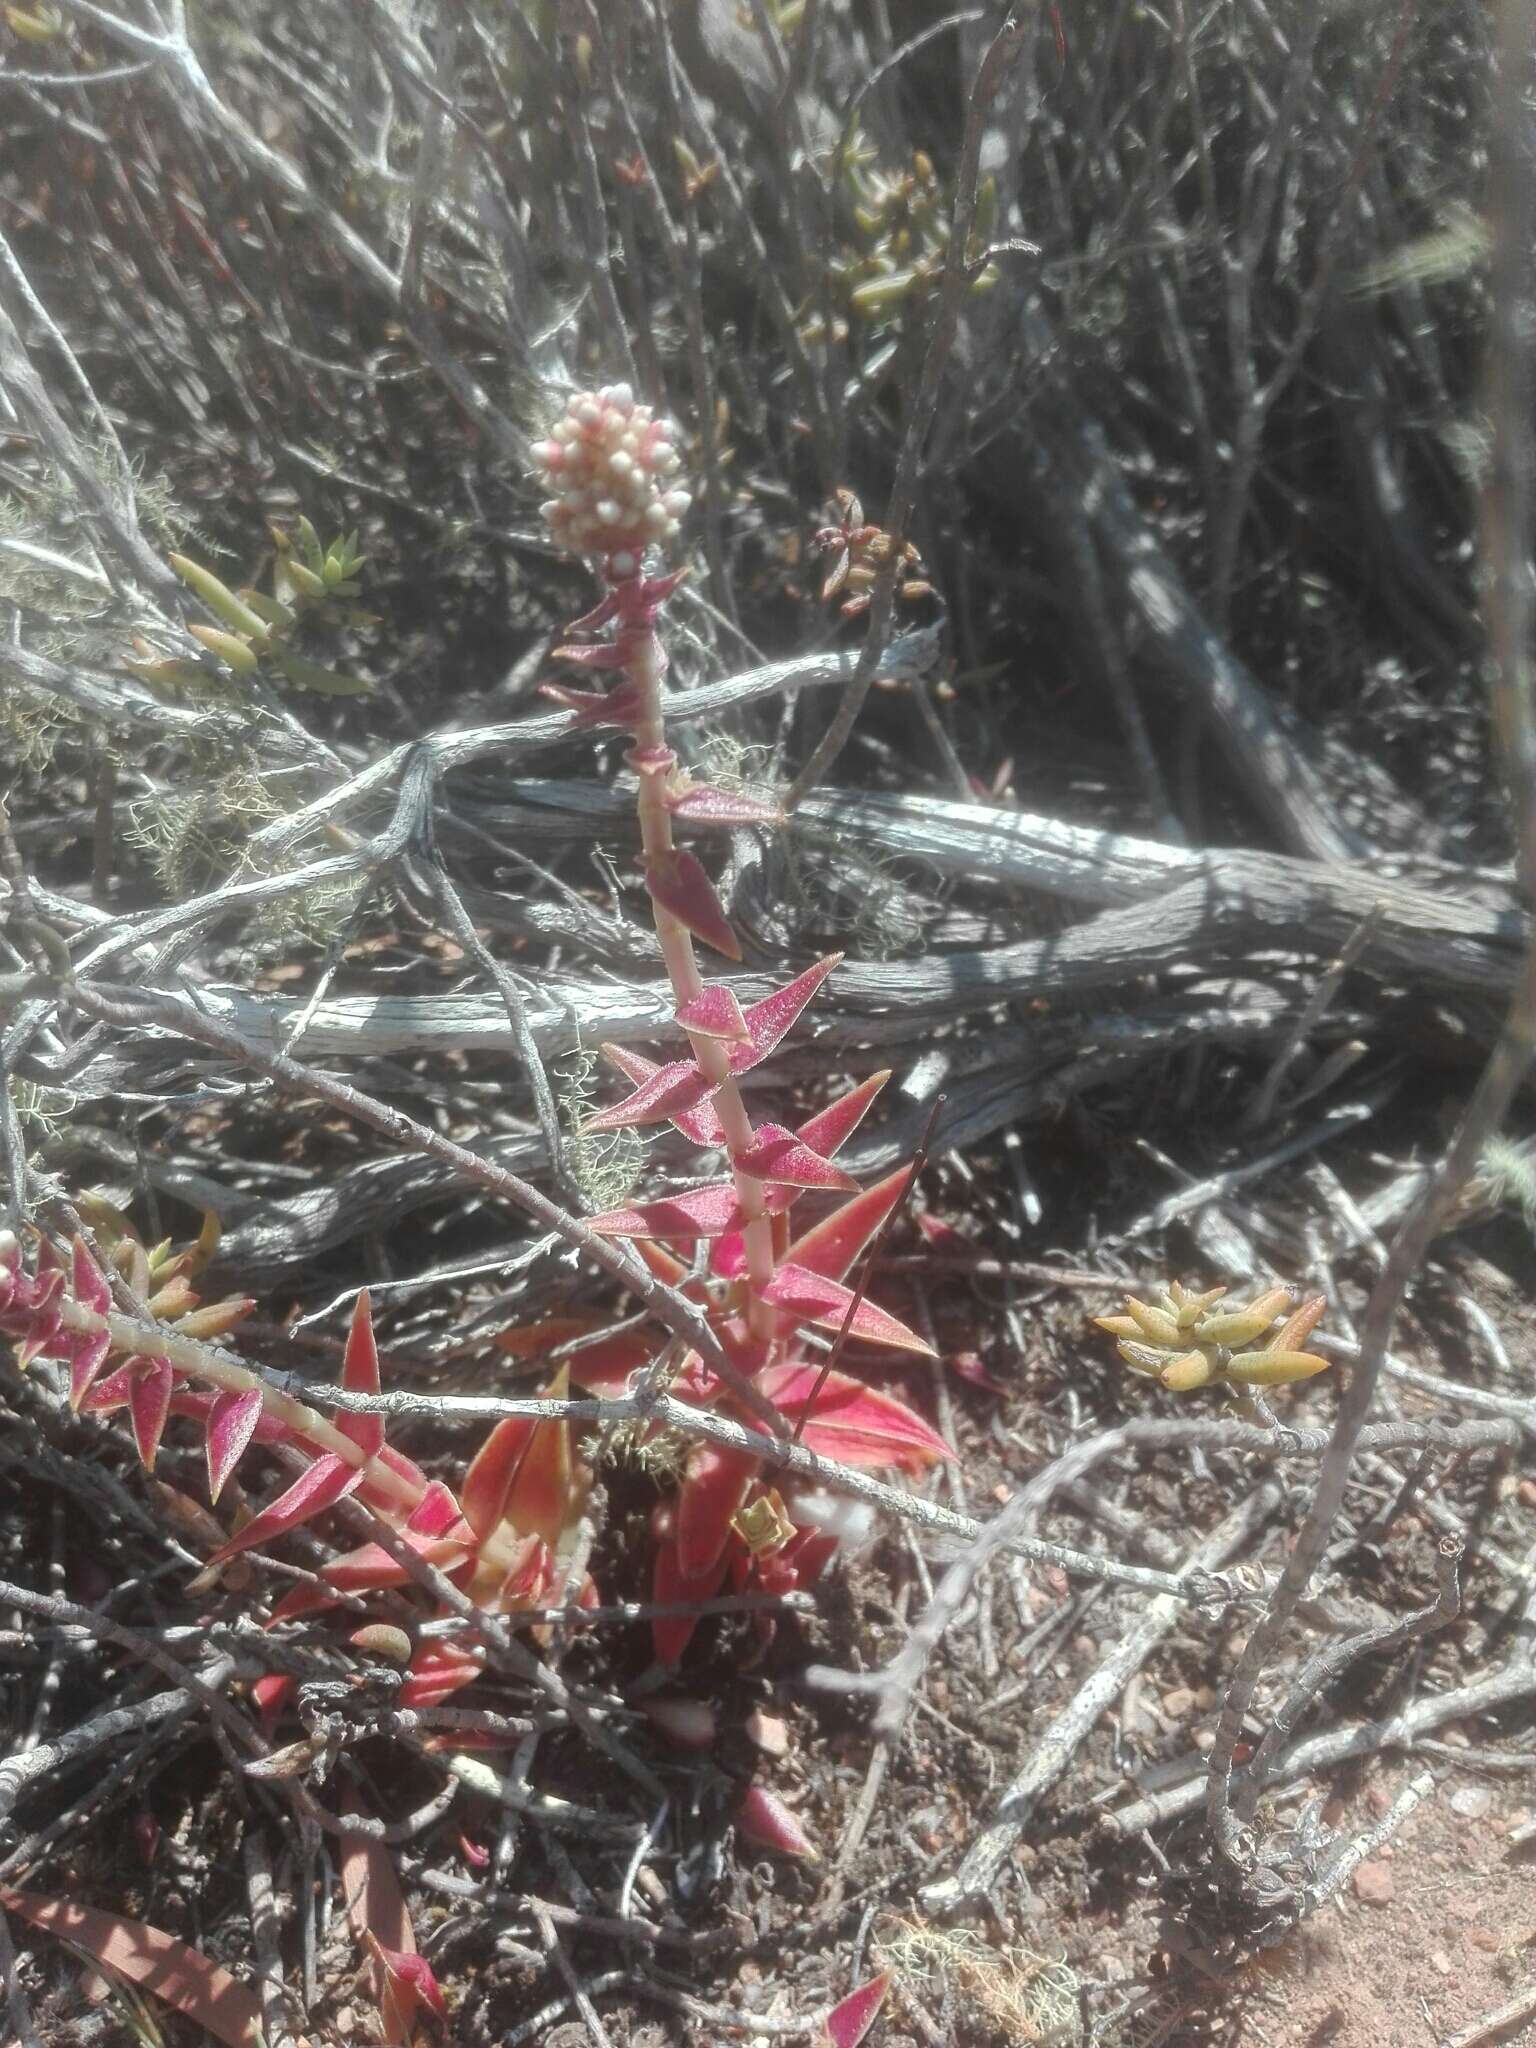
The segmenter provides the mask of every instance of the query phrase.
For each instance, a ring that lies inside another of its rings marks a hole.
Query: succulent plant
[[[1095,1318],[1096,1325],[1116,1337],[1120,1358],[1136,1373],[1153,1378],[1170,1391],[1184,1392],[1223,1382],[1242,1387],[1265,1388],[1307,1379],[1327,1368],[1328,1360],[1301,1348],[1326,1311],[1325,1297],[1312,1297],[1293,1309],[1291,1291],[1281,1286],[1266,1290],[1244,1307],[1224,1307],[1224,1286],[1198,1294],[1174,1280],[1153,1304],[1128,1296],[1123,1314]]]

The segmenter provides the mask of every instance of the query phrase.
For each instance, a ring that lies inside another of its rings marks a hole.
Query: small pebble
[[[1360,1864],[1354,1873],[1353,1886],[1356,1897],[1364,1902],[1383,1904],[1390,1902],[1395,1894],[1394,1874],[1389,1864],[1381,1860],[1369,1860]]]
[[[748,1717],[745,1726],[748,1737],[756,1747],[766,1755],[777,1758],[787,1755],[790,1745],[788,1724],[781,1718],[755,1709]]]
[[[1528,1477],[1521,1480],[1517,1489],[1517,1497],[1523,1506],[1536,1508],[1536,1480]]]
[[[1492,1806],[1492,1794],[1486,1786],[1473,1784],[1460,1787],[1451,1796],[1449,1803],[1452,1812],[1462,1819],[1479,1820],[1486,1816]]]
[[[1195,1709],[1197,1703],[1194,1691],[1188,1687],[1175,1687],[1162,1696],[1162,1708],[1167,1715],[1176,1720],[1181,1720],[1189,1716]]]
[[[1450,1956],[1443,1950],[1438,1949],[1431,1952],[1429,1959],[1432,1967],[1443,1976],[1450,1975],[1452,1968],[1452,1962]]]
[[[1383,1817],[1390,1809],[1393,1803],[1393,1795],[1389,1787],[1380,1783],[1375,1783],[1369,1787],[1366,1795],[1368,1804],[1375,1817]]]

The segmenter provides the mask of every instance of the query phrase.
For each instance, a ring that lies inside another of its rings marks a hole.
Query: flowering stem
[[[713,1103],[722,1125],[743,1217],[749,1301],[748,1320],[752,1335],[769,1344],[775,1335],[775,1315],[760,1295],[776,1270],[772,1226],[766,1208],[762,1181],[742,1171],[736,1161],[753,1145],[753,1128],[723,1044],[716,1038],[689,1032],[689,1041],[699,1069],[715,1087]],[[672,854],[674,847],[671,817],[666,798],[675,773],[675,759],[667,745],[661,687],[664,658],[654,626],[649,626],[627,640],[626,676],[634,691],[637,706],[634,724],[639,771],[638,814],[643,852],[648,862]],[[680,1009],[700,996],[704,987],[691,934],[683,922],[652,896],[654,922],[669,980]]]

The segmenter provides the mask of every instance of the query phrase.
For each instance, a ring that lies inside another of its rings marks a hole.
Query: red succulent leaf
[[[432,1480],[405,1524],[405,1533],[410,1540],[419,1535],[432,1538],[467,1534],[466,1519],[461,1512],[460,1504],[450,1489],[442,1481]]]
[[[366,1288],[358,1294],[344,1352],[341,1382],[346,1391],[368,1395],[378,1395],[381,1389],[379,1358],[372,1324],[369,1292]],[[337,1418],[337,1429],[370,1457],[378,1455],[384,1444],[385,1424],[382,1414],[343,1414]]]
[[[822,1367],[814,1362],[795,1362],[769,1367],[757,1377],[758,1387],[792,1426],[800,1425],[800,1440],[813,1452],[860,1469],[871,1470],[892,1467],[913,1475],[955,1455],[941,1437],[899,1398],[833,1370],[819,1387]]]
[[[577,1493],[568,1420],[561,1418],[537,1420],[526,1450],[517,1467],[503,1506],[503,1519],[520,1534],[536,1534],[554,1550],[570,1520]],[[564,1401],[569,1395],[569,1371],[563,1363],[539,1398]]]
[[[101,1332],[72,1334],[68,1347],[70,1370],[69,1406],[77,1412],[89,1392],[110,1352],[111,1340],[106,1330]]]
[[[210,1501],[216,1504],[224,1487],[250,1443],[263,1412],[263,1398],[259,1388],[254,1387],[241,1391],[225,1391],[216,1396],[207,1418],[206,1443]]]
[[[829,1279],[842,1279],[903,1197],[910,1178],[910,1169],[901,1167],[853,1198],[814,1226],[790,1247],[790,1258],[801,1267]]]
[[[643,1331],[616,1332],[605,1340],[584,1345],[570,1356],[569,1367],[572,1379],[586,1391],[599,1395],[623,1395],[634,1372],[654,1362],[656,1352],[655,1339]]]
[[[215,1553],[208,1563],[217,1565],[242,1552],[271,1542],[336,1504],[360,1486],[362,1472],[328,1453],[309,1466],[279,1498],[252,1518],[238,1534]]]
[[[808,1322],[839,1331],[846,1321],[850,1335],[873,1343],[932,1357],[932,1347],[900,1321],[867,1300],[857,1302],[853,1291],[839,1283],[792,1262],[780,1266],[762,1291],[762,1298],[795,1322]]]
[[[633,685],[626,680],[605,693],[578,690],[548,681],[540,686],[540,693],[575,714],[576,729],[601,726],[627,727],[634,725],[644,709],[641,698]]]
[[[82,1239],[76,1236],[71,1245],[71,1279],[70,1290],[75,1300],[98,1315],[106,1315],[111,1310],[111,1292],[105,1276]]]
[[[603,1235],[686,1240],[717,1238],[740,1227],[743,1215],[733,1181],[727,1181],[636,1207],[622,1208],[586,1219],[589,1228]],[[582,1377],[577,1361],[577,1378]]]
[[[228,2048],[260,2048],[264,2038],[260,2003],[255,1994],[222,1967],[158,1927],[64,1899],[0,1886],[0,1904],[88,1955],[106,1972],[143,1987],[190,2018],[205,2033]]]
[[[708,1600],[716,1594],[728,1568],[729,1548],[717,1563],[692,1577],[681,1569],[675,1540],[669,1537],[658,1541],[654,1561],[652,1590],[655,1603],[668,1604]],[[679,1662],[696,1628],[699,1618],[693,1615],[657,1616],[652,1623],[653,1649],[658,1662],[669,1667]]]
[[[747,1008],[744,1014],[750,1038],[749,1045],[734,1050],[728,1055],[733,1075],[747,1071],[771,1054],[792,1027],[829,973],[842,961],[841,953],[825,957],[780,989]]]
[[[784,811],[775,801],[703,785],[694,785],[681,793],[668,798],[667,807],[674,817],[691,824],[732,828],[762,825],[781,825],[784,821]]]
[[[418,1953],[386,1949],[370,1934],[367,1942],[381,1978],[378,2001],[387,2040],[407,2048],[414,2037],[416,2013],[424,2006],[442,2024],[447,2025],[448,2011],[431,1965]]]
[[[864,2039],[882,2007],[892,1979],[892,1972],[886,1971],[856,1989],[829,2011],[825,2019],[823,2039],[818,2048],[856,2048]]]
[[[591,1133],[674,1120],[713,1093],[713,1086],[692,1061],[679,1061],[654,1070],[626,1099],[586,1120],[583,1129]],[[604,1046],[603,1051],[611,1058],[610,1048]]]
[[[460,1502],[465,1519],[479,1541],[484,1542],[502,1521],[508,1496],[518,1469],[532,1439],[536,1425],[532,1417],[508,1417],[497,1423],[469,1466],[460,1490]]]
[[[417,2009],[424,2004],[440,2019],[446,2019],[446,2010],[434,1974],[417,1952],[414,1930],[388,1848],[375,1837],[352,1830],[341,1835],[340,1872],[348,1918],[373,1963],[373,1987],[389,2048],[411,2048]],[[348,1816],[361,1812],[354,1798],[347,1801]]]
[[[701,992],[676,1008],[676,1022],[692,1035],[741,1043],[749,1043],[749,1034],[739,1002],[733,990],[727,984],[715,983],[704,986]]]
[[[732,1533],[732,1521],[759,1469],[760,1461],[748,1453],[709,1443],[696,1444],[688,1455],[675,1506],[675,1540],[679,1570],[686,1579],[700,1578],[720,1563]]]
[[[141,1461],[147,1471],[152,1471],[170,1408],[174,1377],[170,1362],[162,1357],[136,1359],[129,1362],[130,1376],[128,1402],[131,1424]]]
[[[612,620],[619,609],[618,594],[610,589],[593,609],[570,623],[565,630],[572,633],[595,633]]]
[[[496,1612],[508,1612],[536,1604],[543,1604],[553,1590],[554,1562],[550,1546],[538,1535],[529,1535],[521,1541],[513,1552],[511,1563],[499,1573],[489,1598],[481,1593],[481,1603]]]
[[[891,1070],[882,1070],[871,1075],[798,1127],[798,1134],[802,1141],[825,1157],[833,1157],[857,1128],[875,1098],[891,1076]]]
[[[418,1465],[404,1454],[394,1449],[386,1442],[377,1455],[377,1462],[399,1477],[408,1481],[413,1487],[424,1488],[427,1483],[426,1476]],[[399,1500],[396,1493],[381,1486],[377,1482],[365,1478],[358,1489],[358,1500],[371,1506],[385,1509],[393,1515],[398,1511]]]
[[[754,1178],[801,1189],[856,1190],[858,1184],[850,1175],[817,1153],[794,1132],[772,1123],[757,1127],[751,1147],[733,1157],[736,1168]]]
[[[663,1284],[677,1287],[692,1299],[701,1299],[695,1283],[688,1281],[688,1265],[654,1240],[639,1239],[633,1241],[633,1248],[640,1259]]]
[[[743,1230],[734,1230],[717,1239],[711,1247],[709,1263],[711,1273],[721,1279],[736,1280],[746,1274],[748,1262],[745,1234]]]
[[[295,1688],[295,1681],[291,1676],[281,1673],[264,1676],[251,1685],[251,1698],[264,1732],[269,1734],[276,1724],[283,1705]]]
[[[724,1143],[725,1134],[718,1113],[709,1099],[685,1109],[668,1111],[668,1118],[681,1133],[696,1145],[713,1148]],[[605,1058],[637,1088],[663,1070],[650,1060],[625,1048],[605,1043],[601,1048]]]
[[[484,1669],[484,1659],[466,1647],[462,1639],[458,1643],[430,1641],[421,1645],[413,1658],[399,1695],[401,1707],[413,1709],[425,1709],[436,1706],[479,1677]],[[462,1739],[455,1733],[454,1746],[462,1746]]]
[[[682,924],[697,939],[730,959],[741,959],[741,947],[705,869],[694,854],[685,849],[673,848],[648,855],[644,864],[646,888],[655,904]]]
[[[464,1518],[482,1544],[505,1522],[521,1535],[536,1535],[555,1546],[569,1517],[574,1491],[569,1425],[565,1420],[510,1417],[497,1424],[471,1464],[459,1495]],[[561,1400],[568,1396],[569,1374],[563,1364],[539,1398]]]
[[[552,649],[551,658],[591,669],[606,670],[623,669],[626,665],[626,652],[617,641],[611,641],[565,644]]]
[[[777,1796],[760,1785],[748,1786],[736,1816],[738,1831],[750,1843],[776,1854],[812,1862],[820,1861],[819,1853],[797,1818]]]
[[[607,1327],[607,1319],[599,1316],[550,1316],[533,1323],[508,1327],[493,1339],[497,1349],[518,1360],[538,1359],[561,1344]]]
[[[278,1602],[268,1625],[324,1610],[337,1602],[325,1588],[334,1589],[335,1595],[381,1590],[410,1583],[411,1572],[380,1544],[367,1543],[329,1562],[322,1570],[325,1587],[308,1584],[295,1587]],[[473,1536],[451,1491],[441,1481],[432,1481],[401,1532],[403,1540],[414,1553],[451,1574],[470,1553]]]

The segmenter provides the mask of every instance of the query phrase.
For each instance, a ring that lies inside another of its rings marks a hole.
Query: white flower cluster
[[[547,439],[532,450],[551,495],[540,510],[556,539],[573,552],[610,558],[613,572],[621,576],[637,573],[644,548],[669,541],[692,502],[689,492],[670,486],[681,465],[673,442],[676,430],[671,420],[654,418],[650,407],[635,402],[631,388],[621,383],[573,399]]]

